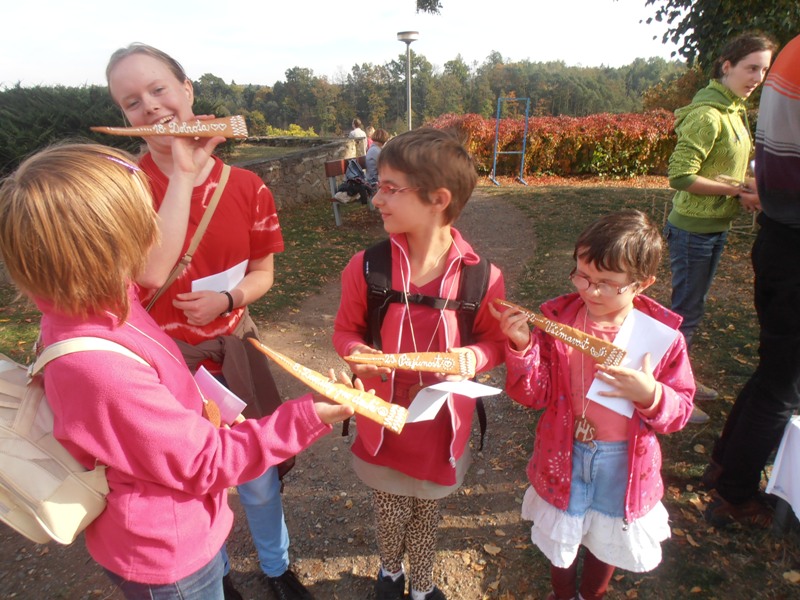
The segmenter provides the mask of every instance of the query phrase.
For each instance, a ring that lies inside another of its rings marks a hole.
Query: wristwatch
[[[227,310],[220,314],[221,317],[226,317],[230,315],[234,308],[234,301],[232,296],[229,291],[222,291],[219,293],[226,295],[228,299],[228,305]]]

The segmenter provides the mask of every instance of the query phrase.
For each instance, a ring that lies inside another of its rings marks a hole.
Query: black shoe
[[[225,600],[243,600],[243,596],[236,589],[233,584],[230,573],[222,578],[224,597]]]
[[[446,598],[442,591],[438,587],[434,586],[432,590],[425,595],[425,600],[446,600]]]
[[[405,597],[405,575],[401,574],[399,578],[395,581],[389,576],[381,576],[379,572],[375,586],[375,596],[376,600],[403,600]]]
[[[266,577],[268,584],[273,594],[277,600],[315,600],[312,595],[299,580],[296,575],[291,569],[287,569],[283,574],[277,577]]]

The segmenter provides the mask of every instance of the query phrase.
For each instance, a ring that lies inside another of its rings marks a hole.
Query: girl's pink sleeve
[[[531,333],[531,343],[527,349],[520,351],[513,349],[507,341],[505,345],[505,353],[507,374],[506,381],[506,391],[511,398],[520,404],[536,409],[544,408],[548,401],[550,393],[550,353],[552,349],[552,345],[541,339],[541,331],[534,329]]]
[[[662,359],[654,372],[657,383],[661,386],[662,396],[654,414],[650,416],[641,415],[644,421],[655,431],[659,433],[670,433],[680,430],[687,424],[692,412],[694,392],[696,388],[684,337],[678,334],[676,340]]]
[[[231,429],[219,429],[200,415],[200,396],[191,378],[186,378],[185,386],[175,392],[183,398],[183,403],[163,384],[154,369],[113,352],[95,352],[102,358],[91,363],[76,360],[74,354],[48,365],[45,388],[55,415],[54,435],[87,468],[96,461],[138,479],[198,495],[213,493],[258,477],[269,468],[298,453],[332,429],[318,419],[310,393],[301,400],[284,403],[273,415],[259,420],[247,420]]]

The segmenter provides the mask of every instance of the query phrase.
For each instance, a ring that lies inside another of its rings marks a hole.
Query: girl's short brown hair
[[[628,274],[635,282],[641,282],[656,274],[660,263],[663,249],[663,239],[659,230],[646,214],[637,210],[625,210],[604,216],[589,225],[580,235],[575,245],[573,256],[574,260],[580,258],[592,264],[601,270]]]
[[[9,274],[21,291],[30,296],[48,301],[60,312],[79,317],[108,310],[124,320],[129,312],[128,285],[144,270],[149,250],[158,239],[159,233],[147,179],[129,154],[109,147],[93,144],[65,144],[50,147],[25,160],[0,186],[0,252]]]
[[[381,144],[385,144],[391,137],[388,131],[380,128],[375,131],[371,137],[373,141]]]
[[[378,167],[387,166],[405,174],[409,180],[410,186],[420,188],[419,195],[423,202],[430,202],[427,193],[443,187],[451,192],[452,199],[444,215],[446,224],[452,223],[460,214],[473,191],[477,181],[477,173],[471,156],[452,133],[428,127],[424,127],[403,133],[390,139],[382,149],[378,159]]]

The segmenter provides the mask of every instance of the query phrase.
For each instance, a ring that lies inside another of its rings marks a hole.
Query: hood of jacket
[[[717,80],[712,79],[706,87],[698,91],[689,105],[680,108],[675,111],[676,119],[675,126],[677,127],[691,111],[701,106],[708,106],[716,109],[723,113],[735,114],[740,112],[746,114],[745,104],[743,99],[735,95],[732,91]]]

